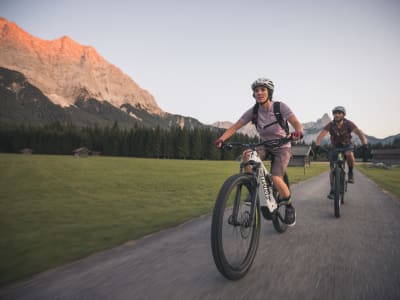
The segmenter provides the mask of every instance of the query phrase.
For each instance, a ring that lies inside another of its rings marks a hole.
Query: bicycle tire
[[[346,179],[346,175],[344,171],[342,169],[341,174],[341,193],[340,200],[341,204],[344,204],[344,196],[347,188],[346,186],[347,184]]]
[[[258,200],[249,204],[244,203],[241,207],[241,202],[246,196],[250,198],[255,191],[252,176],[244,173],[239,173],[228,178],[221,188],[216,201],[212,216],[211,235],[211,242],[213,258],[217,268],[222,275],[230,280],[237,280],[245,276],[249,270],[254,260],[258,246],[260,234],[260,213]],[[238,211],[237,216],[243,224],[250,220],[250,213],[248,212],[251,208],[255,208],[254,219],[251,227],[244,224],[234,226],[228,223],[230,217],[231,218],[234,205],[237,205]],[[239,242],[229,240],[229,233],[233,233],[233,239],[240,238]],[[240,247],[245,246],[245,251],[239,250],[236,254],[234,247]],[[227,225],[227,230],[223,227]],[[237,257],[240,255],[244,257]]]
[[[273,213],[272,217],[272,221],[274,229],[279,233],[283,233],[287,230],[288,226],[283,220],[282,221],[284,215],[285,205],[281,205],[283,206],[279,206],[277,210]],[[283,177],[284,181],[287,185],[290,191],[290,186],[288,176],[286,172]],[[278,200],[279,194],[276,188],[274,186],[273,190],[273,194],[276,200],[277,198]]]
[[[341,214],[340,209],[340,204],[341,184],[341,172],[340,168],[336,167],[336,168],[334,171],[334,214],[336,218],[339,218]]]

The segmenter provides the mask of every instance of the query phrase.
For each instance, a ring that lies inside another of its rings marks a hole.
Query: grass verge
[[[119,245],[127,241],[136,239],[165,228],[171,227],[203,214],[211,212],[220,187],[227,177],[237,172],[239,167],[237,162],[215,161],[156,160],[148,159],[105,157],[76,158],[65,156],[0,154],[0,285],[4,285],[56,266],[84,257],[94,252]],[[304,173],[304,168],[289,168],[291,184],[306,179],[327,170],[327,166],[315,164]]]
[[[359,171],[360,171],[375,182],[382,188],[392,193],[397,197],[400,198],[400,168],[386,169],[374,168],[367,164],[358,164],[357,167]]]

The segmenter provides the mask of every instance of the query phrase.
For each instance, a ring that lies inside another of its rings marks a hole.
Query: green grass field
[[[228,176],[239,171],[239,162],[213,161],[162,160],[110,157],[94,157],[77,159],[71,156],[27,155],[0,154],[0,285],[4,285],[42,271],[86,256],[94,252],[119,245],[165,228],[171,227],[203,214],[211,213],[219,188]],[[306,179],[327,170],[327,165],[315,164],[304,175],[301,167],[289,169],[289,176],[292,183]]]
[[[381,187],[386,190],[392,193],[400,199],[400,168],[386,169],[372,168],[365,164],[363,165],[359,165],[358,168],[361,172],[374,181]]]

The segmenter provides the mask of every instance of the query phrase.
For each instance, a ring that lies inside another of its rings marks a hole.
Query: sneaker
[[[331,190],[327,196],[327,198],[332,199],[334,199],[334,192]]]
[[[348,173],[348,183],[352,183],[353,185],[354,181],[354,174],[352,173]]]
[[[287,205],[285,211],[285,222],[288,226],[292,226],[295,225],[296,221],[296,217],[295,208],[291,205]]]

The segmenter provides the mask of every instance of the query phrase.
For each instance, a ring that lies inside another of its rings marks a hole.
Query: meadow
[[[371,179],[376,183],[382,188],[392,193],[398,198],[400,198],[400,168],[392,168],[388,169],[374,168],[367,164],[362,164],[357,167],[361,172]]]
[[[5,285],[28,277],[39,272],[82,258],[97,251],[117,246],[163,229],[175,226],[198,216],[211,213],[219,188],[227,177],[238,172],[239,162],[227,161],[163,160],[113,157],[102,157],[76,158],[69,156],[0,154],[0,285]],[[327,170],[327,164],[314,164],[305,171],[302,167],[291,167],[288,171],[292,183],[304,180]]]

